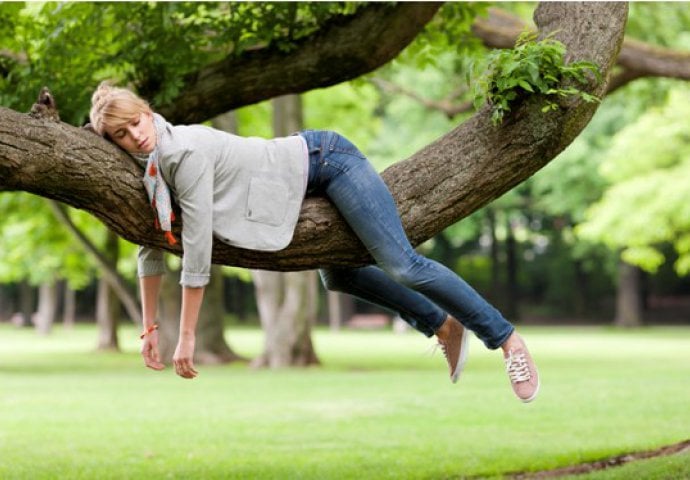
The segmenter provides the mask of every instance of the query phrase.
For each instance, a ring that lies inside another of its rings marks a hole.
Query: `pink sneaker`
[[[525,343],[520,336],[516,336],[519,342],[518,346],[510,349],[507,354],[504,352],[504,361],[506,366],[506,370],[510,379],[514,393],[521,401],[527,403],[535,399],[538,393],[540,385],[538,372]]]
[[[443,327],[449,326],[447,334],[443,335],[444,339],[438,338],[438,342],[442,349],[447,361],[449,368],[451,383],[456,383],[466,363],[469,337],[468,332],[459,321],[454,318],[449,316]]]

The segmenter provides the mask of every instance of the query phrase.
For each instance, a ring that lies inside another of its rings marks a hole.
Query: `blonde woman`
[[[93,95],[90,116],[93,129],[135,157],[145,167],[144,184],[155,211],[156,221],[171,243],[176,241],[171,232],[172,215],[171,194],[182,211],[182,299],[179,340],[173,359],[176,373],[186,379],[198,375],[193,362],[196,326],[205,286],[209,280],[213,237],[231,245],[252,250],[275,251],[285,248],[291,241],[303,199],[310,195],[328,197],[372,255],[377,264],[361,268],[329,268],[320,271],[325,288],[345,292],[393,311],[428,337],[435,335],[445,354],[453,383],[458,379],[466,360],[468,330],[473,331],[489,349],[502,348],[509,378],[517,398],[527,403],[535,398],[539,388],[539,376],[525,344],[512,325],[465,282],[445,266],[419,255],[407,240],[393,199],[382,179],[359,150],[351,142],[334,132],[307,130],[286,138],[265,139],[238,136],[200,125],[174,126],[150,109],[148,103],[129,90],[102,83]],[[144,326],[142,353],[146,366],[159,371],[163,368],[158,352],[158,335],[155,329],[157,303],[164,266],[162,252],[141,247],[138,261]]]

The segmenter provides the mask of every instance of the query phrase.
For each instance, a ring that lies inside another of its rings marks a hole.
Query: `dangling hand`
[[[154,330],[144,335],[141,349],[141,353],[144,359],[145,365],[149,368],[156,370],[164,370],[164,365],[160,360],[160,356],[158,348],[158,334],[157,330]]]
[[[190,379],[195,378],[198,374],[194,367],[193,359],[195,344],[195,339],[194,335],[180,335],[180,337],[173,358],[173,362],[177,374],[184,378]]]

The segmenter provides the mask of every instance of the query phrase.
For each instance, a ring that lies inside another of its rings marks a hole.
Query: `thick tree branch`
[[[396,57],[420,32],[440,7],[442,3],[402,2],[394,5],[384,2],[374,2],[364,7],[354,15],[338,18],[312,36],[302,39],[296,49],[288,54],[276,48],[271,47],[247,52],[239,58],[230,58],[204,68],[199,72],[186,78],[182,91],[170,104],[156,107],[161,114],[174,123],[198,123],[233,109],[289,93],[300,93],[311,89],[329,86],[358,77],[374,70]]]
[[[610,93],[636,79],[644,77],[665,77],[686,80],[690,80],[690,52],[679,51],[655,46],[629,38],[625,38],[618,59],[617,65],[621,70],[612,76],[607,92]],[[520,19],[502,10],[493,8],[489,12],[488,18],[477,18],[472,27],[473,33],[479,37],[487,47],[496,48],[512,48],[517,38],[527,27]]]
[[[544,114],[540,97],[535,96],[516,106],[500,127],[493,127],[488,109],[484,108],[466,122],[406,160],[387,169],[383,175],[395,198],[410,239],[418,244],[504,193],[536,172],[563,150],[581,131],[591,118],[598,105],[574,99],[564,105],[560,111]],[[153,216],[141,184],[141,169],[129,156],[99,137],[80,129],[0,108],[0,190],[22,190],[58,200],[93,213],[115,232],[132,242],[181,253],[179,247],[170,247],[152,225]],[[248,251],[215,242],[213,258],[216,263],[274,270],[298,270],[331,265],[360,265],[370,261],[367,253],[327,200],[309,198],[304,204],[292,244],[283,251],[271,253]],[[568,60],[589,60],[598,64],[606,79],[610,75],[622,42],[628,4],[616,2],[552,3],[540,4],[534,16],[542,36],[552,31],[567,46]],[[587,87],[588,92],[602,97],[608,85]]]

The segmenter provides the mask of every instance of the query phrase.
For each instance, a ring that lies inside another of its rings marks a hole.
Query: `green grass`
[[[535,403],[524,405],[512,396],[499,353],[489,351],[473,338],[468,365],[458,385],[449,384],[442,354],[427,352],[433,341],[415,333],[397,335],[386,332],[314,332],[314,342],[324,366],[302,370],[252,371],[243,365],[201,366],[198,379],[183,381],[169,369],[157,373],[144,368],[139,357],[137,332],[132,328],[122,329],[123,354],[94,353],[96,333],[92,326],[64,332],[60,327],[48,338],[0,324],[0,479],[362,479],[417,479],[498,477],[509,472],[555,468],[637,450],[650,449],[690,438],[690,328],[656,328],[621,332],[605,328],[525,328],[523,332],[539,365],[543,388]],[[690,455],[685,454],[633,464],[586,478],[690,478]],[[232,329],[227,338],[239,354],[258,355],[263,340],[259,331]]]

